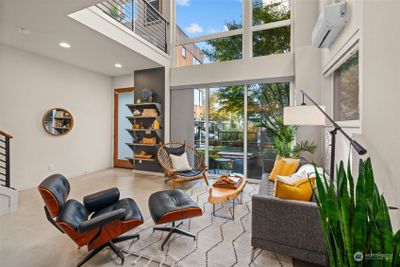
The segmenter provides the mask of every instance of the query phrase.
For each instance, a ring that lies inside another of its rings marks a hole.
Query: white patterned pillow
[[[184,154],[178,155],[169,154],[174,170],[175,171],[180,172],[187,171],[191,171],[192,169],[189,163],[186,152],[182,153]]]
[[[278,175],[276,179],[286,184],[293,184],[297,182],[298,181],[308,178],[307,174],[299,173],[301,174],[295,173],[289,176],[284,176]]]

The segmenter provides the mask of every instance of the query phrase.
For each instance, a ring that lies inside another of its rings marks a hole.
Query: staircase
[[[14,137],[0,130],[0,216],[13,212],[15,212],[18,206],[18,193],[15,189],[11,187],[10,177],[10,140]]]

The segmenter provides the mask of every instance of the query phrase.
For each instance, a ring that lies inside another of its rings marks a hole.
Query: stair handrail
[[[7,138],[12,139],[13,137],[13,136],[5,132],[0,130],[0,135],[2,135]]]
[[[13,137],[12,135],[0,130],[0,136],[4,136],[4,140],[0,138],[1,143],[3,143],[5,147],[1,146],[2,149],[4,149],[4,153],[1,152],[1,155],[4,156],[4,159],[0,159],[5,165],[5,166],[0,165],[0,172],[1,176],[4,176],[4,179],[0,179],[1,182],[4,182],[4,186],[11,188],[10,179],[10,141]]]

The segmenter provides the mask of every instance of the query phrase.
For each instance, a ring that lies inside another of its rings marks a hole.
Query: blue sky
[[[195,37],[224,31],[225,22],[229,22],[233,20],[241,23],[242,13],[242,0],[176,0],[176,13],[177,25],[181,27],[190,37]]]

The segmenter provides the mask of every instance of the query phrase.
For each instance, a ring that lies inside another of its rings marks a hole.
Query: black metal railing
[[[95,5],[105,13],[148,41],[163,51],[167,53],[167,32],[168,22],[153,5],[144,0],[108,0]]]
[[[0,181],[0,185],[7,186],[5,187],[10,187],[10,139],[12,139],[12,136],[2,131],[0,131]]]

